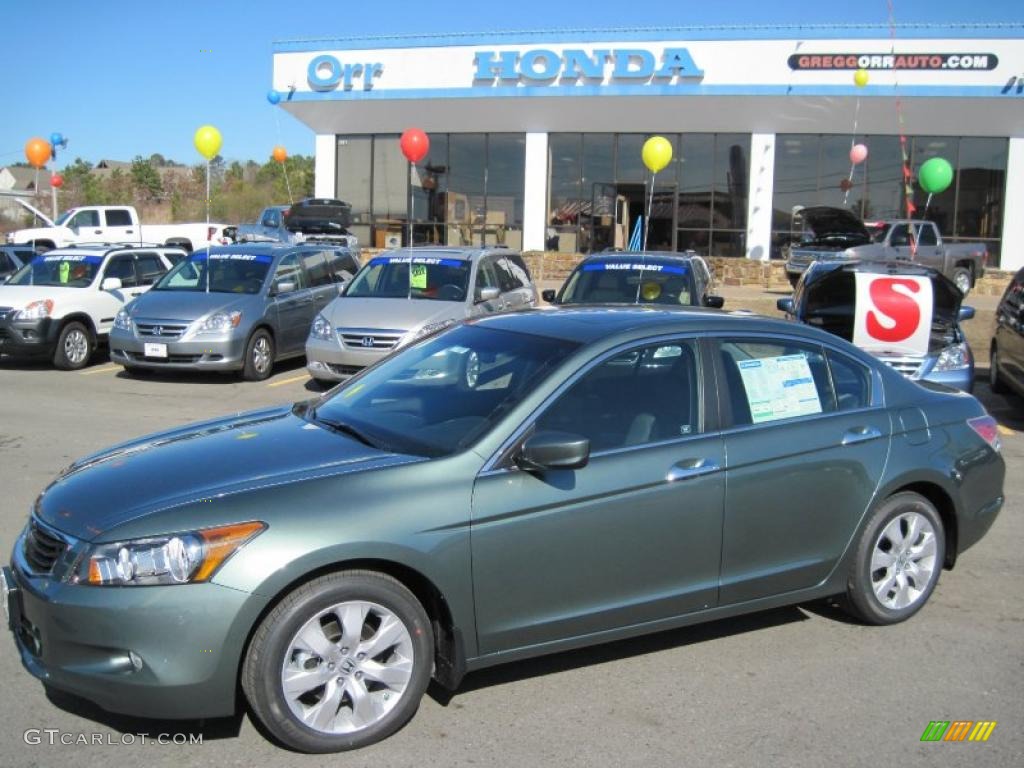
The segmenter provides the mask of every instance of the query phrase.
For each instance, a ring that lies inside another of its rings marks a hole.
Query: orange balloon
[[[276,162],[281,163],[285,162],[287,158],[287,153],[286,149],[282,146],[279,145],[274,147],[272,153],[272,157]]]
[[[31,166],[37,169],[44,167],[52,155],[52,148],[49,142],[39,137],[34,137],[27,142],[25,146],[25,156]]]

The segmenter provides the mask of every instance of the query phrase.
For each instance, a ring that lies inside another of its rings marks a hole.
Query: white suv
[[[124,305],[145,292],[186,253],[181,249],[158,246],[130,246],[101,244],[78,246],[48,251],[22,267],[0,289],[0,353],[15,356],[50,356],[57,368],[71,370],[85,367],[98,344],[105,341],[118,312]]]

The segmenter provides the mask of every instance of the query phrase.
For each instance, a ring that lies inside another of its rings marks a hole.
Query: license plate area
[[[161,358],[165,359],[168,357],[167,346],[166,344],[158,343],[147,343],[144,344],[144,356],[148,358]]]

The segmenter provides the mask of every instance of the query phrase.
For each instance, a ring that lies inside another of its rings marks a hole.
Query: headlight
[[[73,583],[101,586],[169,585],[207,581],[232,554],[267,527],[261,522],[244,523],[158,537],[95,545],[81,557],[71,578]]]
[[[33,302],[29,304],[24,308],[16,313],[14,320],[36,320],[50,317],[53,307],[54,302],[48,299]]]
[[[205,319],[198,324],[197,331],[201,333],[221,333],[229,331],[239,325],[242,315],[241,311],[234,311],[229,313],[223,312],[216,312]]]
[[[404,336],[402,338],[397,346],[404,346],[424,337],[440,331],[456,323],[455,318],[442,321],[429,323],[411,331]]]
[[[120,330],[131,331],[132,327],[132,322],[130,316],[126,310],[122,309],[116,314],[114,322],[114,328]]]
[[[331,340],[333,330],[331,324],[322,314],[318,314],[315,319],[311,327],[310,337],[321,340]]]
[[[971,364],[971,355],[969,347],[965,342],[948,346],[942,350],[936,363],[933,370],[937,372],[956,370],[966,368]]]

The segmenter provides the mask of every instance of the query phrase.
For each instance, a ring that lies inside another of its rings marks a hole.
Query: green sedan
[[[389,736],[412,717],[431,678],[454,690],[467,672],[509,661],[835,595],[863,622],[886,625],[907,619],[925,605],[941,573],[987,532],[1003,503],[1004,466],[995,422],[972,396],[909,381],[835,336],[798,324],[709,310],[594,307],[496,316],[455,326],[392,355],[316,400],[183,427],[112,448],[74,463],[42,492],[2,574],[4,601],[23,666],[49,686],[78,694],[111,711],[163,718],[203,718],[234,714],[240,687],[254,716],[281,743],[298,751],[329,752],[364,746]]]

